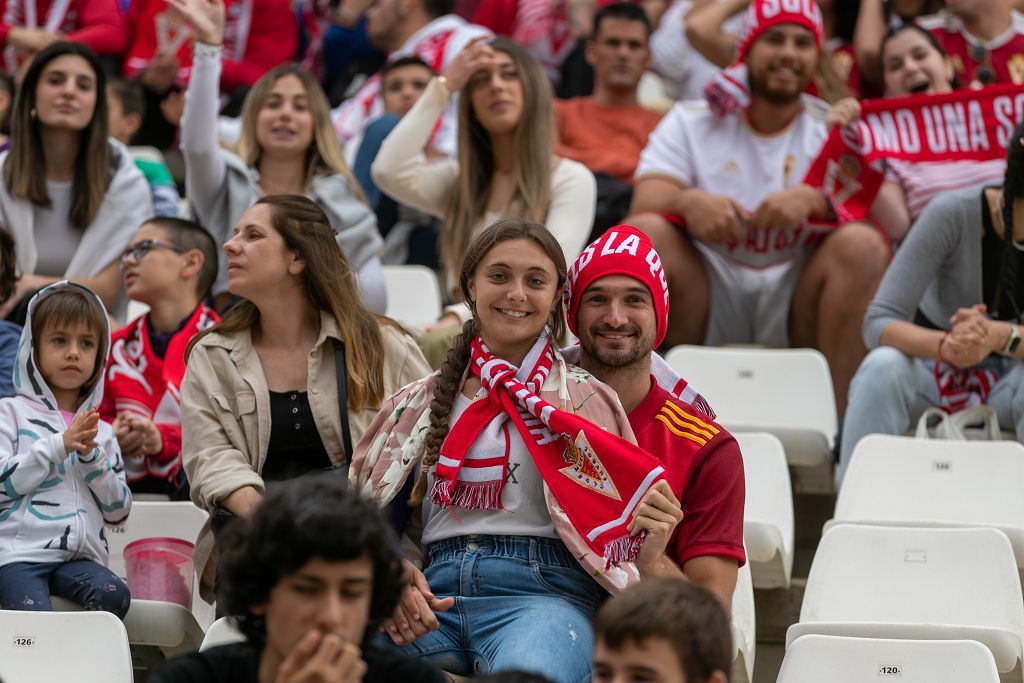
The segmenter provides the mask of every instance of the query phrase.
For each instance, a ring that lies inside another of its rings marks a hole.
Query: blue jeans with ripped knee
[[[83,606],[85,610],[110,612],[123,619],[130,605],[130,593],[125,583],[106,567],[90,560],[76,560],[67,562],[47,563],[12,563],[0,567],[0,609],[30,611],[52,611],[50,596],[55,595],[72,601]]]
[[[440,630],[429,632],[404,649],[405,653],[423,658],[450,672],[468,676],[511,669],[525,670],[543,675],[555,683],[579,683],[590,680],[592,663],[592,632],[590,622],[607,592],[585,572],[560,540],[534,537],[471,535],[439,541],[428,546],[425,574],[432,592],[439,597],[455,596],[455,606],[439,614]]]

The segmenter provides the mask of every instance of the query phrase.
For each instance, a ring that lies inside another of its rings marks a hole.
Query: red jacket
[[[252,85],[266,72],[278,65],[295,58],[298,39],[296,22],[288,0],[227,0],[225,35],[222,63],[221,91],[229,92],[240,86]],[[179,59],[178,84],[183,88],[188,82],[192,60],[192,41],[189,29],[176,20],[168,10],[166,0],[133,0],[128,11],[128,25],[132,37],[127,53],[124,66],[125,75],[133,79],[146,67],[163,42],[164,49],[175,51]]]
[[[217,314],[201,303],[182,329],[171,338],[163,360],[156,356],[150,345],[147,322],[148,314],[141,316],[111,336],[111,348],[104,377],[104,392],[100,410],[101,419],[112,423],[118,414],[127,412],[149,419],[155,423],[162,436],[163,448],[159,454],[140,458],[124,458],[129,483],[148,477],[167,478],[175,475],[180,467],[181,432],[179,387],[185,372],[185,349],[193,336],[218,322]]]
[[[33,26],[63,32],[68,40],[84,43],[100,55],[121,55],[127,46],[127,35],[116,0],[2,0],[4,12],[0,16],[0,43],[7,44],[8,33],[12,27],[27,27],[34,7],[36,20]]]

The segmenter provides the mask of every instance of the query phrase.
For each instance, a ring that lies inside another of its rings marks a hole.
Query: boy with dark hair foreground
[[[648,579],[606,602],[594,620],[595,645],[593,683],[645,680],[661,683],[726,683],[731,665],[732,644],[729,618],[713,594],[697,585],[671,578]]]
[[[271,486],[265,498],[248,522],[237,522],[227,529],[221,568],[222,591],[220,596],[248,641],[209,649],[170,661],[150,678],[150,683],[297,683],[301,681],[443,683],[444,677],[427,663],[369,645],[381,622],[392,615],[405,583],[395,537],[373,504],[347,491],[344,478],[329,473],[309,475]]]

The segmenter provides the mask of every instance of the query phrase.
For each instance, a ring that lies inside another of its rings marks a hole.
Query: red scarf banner
[[[471,344],[470,370],[479,377],[487,397],[474,401],[454,424],[442,446],[431,497],[435,505],[480,509],[500,509],[509,456],[507,447],[504,456],[468,457],[470,447],[493,419],[513,421],[542,477],[580,536],[611,565],[636,559],[644,535],[630,536],[628,526],[634,511],[648,489],[665,476],[661,462],[634,444],[573,413],[558,409],[538,395],[554,364],[554,354],[548,337],[540,336],[519,368],[495,356],[478,335]]]
[[[969,160],[982,161],[1003,158],[1014,128],[1024,116],[1024,86],[1002,85],[976,90],[958,90],[950,93],[863,101],[861,119],[849,126],[832,130],[821,152],[809,170],[804,182],[823,191],[831,200],[841,223],[865,218],[884,179],[884,172],[878,162],[883,159],[898,159],[916,162],[936,162]]]

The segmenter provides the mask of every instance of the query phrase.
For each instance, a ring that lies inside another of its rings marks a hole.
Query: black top
[[[156,332],[149,317],[146,318],[147,331],[149,338],[150,347],[155,355],[160,359],[164,359],[171,339],[182,330],[189,321],[194,313],[194,311],[181,320],[178,326],[175,330],[164,333],[160,333]]]
[[[191,653],[171,659],[156,669],[148,679],[149,683],[258,683],[259,650],[245,642],[214,647],[200,653]],[[363,658],[368,667],[362,683],[446,683],[446,679],[441,672],[425,661],[409,657],[395,650],[371,647],[363,649]]]
[[[271,430],[266,458],[261,474],[264,481],[277,481],[288,480],[308,473],[329,469],[333,467],[319,434],[311,410],[307,393],[302,391],[278,392],[270,391]]]

